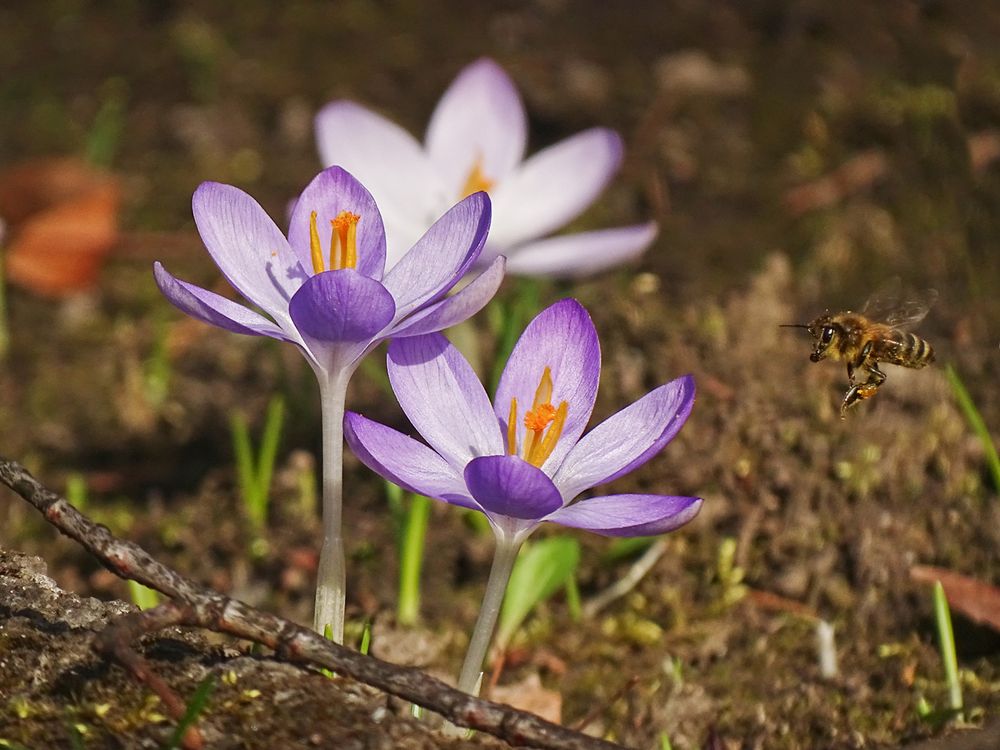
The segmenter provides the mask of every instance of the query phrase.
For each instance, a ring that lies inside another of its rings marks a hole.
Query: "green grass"
[[[255,456],[246,418],[239,411],[231,414],[230,423],[240,496],[255,535],[260,536],[266,526],[270,494],[270,487],[285,415],[284,397],[276,394],[269,403],[259,448]]]
[[[974,432],[982,444],[985,452],[986,460],[992,479],[994,490],[1000,493],[1000,458],[988,428],[966,387],[952,364],[948,364],[945,368],[945,373],[954,393],[959,406]]]

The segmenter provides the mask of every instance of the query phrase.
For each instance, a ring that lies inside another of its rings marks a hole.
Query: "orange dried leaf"
[[[939,567],[918,565],[910,568],[910,576],[915,581],[932,584],[937,581],[941,581],[951,609],[961,613],[973,621],[990,627],[1000,632],[1000,588],[988,583]]]
[[[118,214],[121,196],[118,181],[113,177],[72,160],[42,160],[21,165],[0,175],[0,213],[10,224],[10,239],[5,266],[9,280],[37,294],[60,297],[93,286],[108,253],[118,240]]]
[[[491,699],[540,716],[556,724],[561,723],[562,705],[560,693],[542,686],[538,673],[532,673],[518,683],[496,687],[492,689],[490,695]]]

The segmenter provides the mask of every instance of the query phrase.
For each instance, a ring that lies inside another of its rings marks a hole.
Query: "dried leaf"
[[[531,673],[523,680],[517,683],[493,688],[489,699],[499,702],[524,710],[529,711],[554,723],[561,723],[561,693],[544,688],[537,673]]]
[[[92,287],[109,252],[118,239],[118,214],[121,196],[117,179],[74,159],[48,159],[25,163],[0,174],[0,213],[9,224],[10,241],[5,265],[9,280],[37,294],[49,296],[63,296]]]
[[[993,585],[955,572],[944,568],[917,565],[910,568],[910,576],[915,581],[932,584],[939,580],[945,591],[950,608],[961,613],[976,623],[987,625],[1000,633],[1000,588]]]

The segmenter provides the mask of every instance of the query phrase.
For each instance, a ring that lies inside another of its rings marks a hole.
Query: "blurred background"
[[[313,375],[290,347],[224,333],[183,317],[161,298],[151,278],[152,261],[220,293],[227,288],[199,241],[190,213],[190,195],[203,179],[234,184],[252,194],[282,226],[286,205],[319,169],[312,117],[328,100],[349,97],[385,115],[419,137],[440,94],[464,65],[485,55],[502,64],[520,88],[530,118],[529,153],[591,126],[614,127],[626,141],[625,164],[604,195],[571,230],[657,220],[661,235],[637,265],[584,281],[533,285],[541,304],[572,294],[590,308],[603,339],[605,367],[597,416],[606,416],[661,382],[692,371],[700,389],[695,414],[667,452],[615,491],[667,491],[707,498],[699,521],[671,537],[665,556],[636,591],[605,618],[575,625],[559,600],[544,611],[505,674],[515,681],[535,672],[558,693],[568,723],[605,700],[599,725],[644,748],[666,731],[678,747],[697,747],[710,727],[754,747],[891,745],[935,730],[913,707],[917,696],[942,697],[928,589],[911,579],[914,564],[935,564],[990,583],[1000,576],[998,489],[987,443],[1000,415],[1000,252],[1000,6],[987,2],[503,2],[163,2],[53,0],[0,6],[0,214],[5,223],[4,359],[0,368],[0,453],[23,462],[56,490],[76,489],[88,512],[200,581],[302,620],[308,619],[319,526],[313,506],[319,419]],[[939,363],[922,372],[891,368],[879,396],[840,421],[838,409],[848,382],[841,365],[809,363],[809,336],[778,324],[807,322],[825,310],[857,309],[889,277],[914,290],[937,289],[937,302],[917,331],[935,346]],[[437,636],[468,631],[488,564],[489,536],[477,536],[459,514],[434,506],[422,621]],[[395,525],[381,483],[349,459],[353,616],[381,618],[394,607]],[[81,593],[125,598],[125,588],[5,492],[0,495],[0,545],[43,554],[59,583]],[[234,462],[234,414],[258,436],[276,392],[285,408],[268,528],[249,549]],[[988,626],[961,622],[960,660],[977,679],[966,697],[983,715],[997,706],[998,640]],[[581,591],[592,595],[620,578],[636,555],[582,535]],[[405,429],[393,399],[363,373],[352,386],[348,406]],[[825,682],[816,670],[812,628],[816,617],[837,624],[843,676]],[[956,376],[983,418],[976,435],[956,393]],[[477,319],[487,368],[497,333],[486,313]],[[523,281],[507,280],[493,320],[524,294]],[[444,644],[430,660],[452,672],[461,649]],[[630,693],[612,674],[639,675]],[[53,204],[49,218],[28,225],[30,215]]]

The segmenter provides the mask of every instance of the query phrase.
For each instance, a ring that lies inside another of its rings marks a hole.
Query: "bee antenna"
[[[808,329],[810,325],[804,324],[779,324],[779,327],[788,327],[801,328]]]

